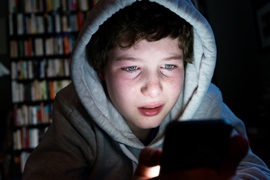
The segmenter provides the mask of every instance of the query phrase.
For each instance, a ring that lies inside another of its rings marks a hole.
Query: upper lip
[[[154,103],[152,104],[148,104],[140,107],[138,108],[147,109],[153,109],[164,105],[160,103]]]

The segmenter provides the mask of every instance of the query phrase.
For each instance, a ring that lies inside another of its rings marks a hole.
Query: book
[[[24,18],[22,13],[18,13],[17,16],[17,34],[19,35],[23,35],[24,33],[24,26],[23,21],[24,23]]]

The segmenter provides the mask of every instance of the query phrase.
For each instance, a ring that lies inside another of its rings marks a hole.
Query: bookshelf
[[[69,66],[71,53],[76,39],[86,17],[87,13],[96,2],[91,0],[9,0],[8,10],[9,26],[9,49],[11,68],[11,83],[13,110],[13,160],[12,174],[14,179],[20,179],[27,159],[32,150],[37,146],[52,121],[51,117],[52,103],[57,92],[64,87],[70,82],[70,73]]]

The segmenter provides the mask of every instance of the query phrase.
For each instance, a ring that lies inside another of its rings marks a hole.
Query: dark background
[[[270,67],[270,47],[262,48],[258,29],[257,18],[257,10],[270,2],[269,0],[198,0],[202,13],[205,15],[212,27],[216,38],[217,48],[217,62],[213,81],[222,91],[224,101],[237,116],[245,122],[253,151],[266,161],[269,166],[270,160],[270,133],[267,125],[270,119],[270,75],[269,71]],[[268,27],[270,23],[270,19],[268,19]]]
[[[256,11],[262,6],[269,2],[268,0],[199,0],[201,12],[205,15],[212,27],[216,38],[218,56],[217,57],[217,64],[213,81],[222,91],[224,101],[236,115],[246,123],[251,145],[255,153],[256,153],[268,163],[270,162],[269,151],[269,131],[266,124],[270,119],[270,48],[261,49],[256,16]],[[12,108],[11,99],[11,91],[10,76],[0,77],[0,152],[2,152],[5,146],[4,143],[6,138],[9,112]],[[0,0],[0,18],[5,21],[6,27],[0,26],[0,62],[10,69],[10,64],[8,56],[9,50],[7,47],[9,46],[8,35],[8,18],[7,5],[8,1],[4,0]]]
[[[11,109],[12,108],[11,99],[11,90],[10,77],[8,76],[2,76],[4,77],[0,77],[0,153],[3,149],[3,143],[1,143],[5,140],[6,136],[6,132],[7,120],[8,113]],[[1,4],[0,5],[0,22],[1,20],[0,29],[0,61],[3,65],[9,69],[10,69],[10,63],[8,57],[8,36],[7,31],[8,33],[7,18],[8,14],[7,10],[8,5],[6,0],[0,0]]]

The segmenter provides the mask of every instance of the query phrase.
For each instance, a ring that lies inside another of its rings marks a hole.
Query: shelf
[[[70,83],[70,63],[71,53],[73,49],[78,35],[83,25],[87,15],[94,1],[90,0],[22,0],[8,0],[9,12],[7,16],[9,19],[9,46],[11,70],[10,74],[13,106],[13,123],[12,127],[13,139],[13,146],[12,153],[14,177],[21,177],[21,172],[23,171],[25,163],[29,155],[41,140],[51,123],[52,109],[53,103],[56,93]]]

